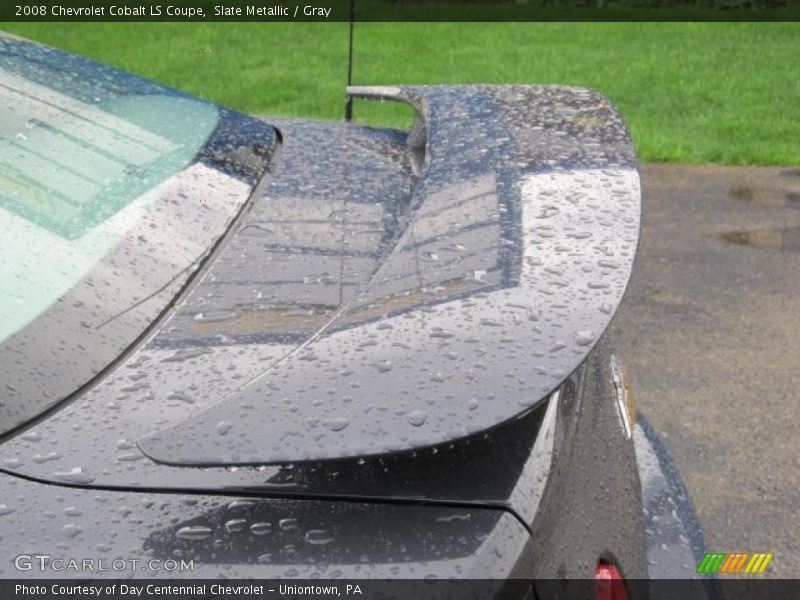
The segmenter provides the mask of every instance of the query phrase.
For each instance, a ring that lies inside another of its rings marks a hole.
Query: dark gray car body
[[[22,418],[0,444],[0,576],[60,576],[53,569],[18,571],[14,557],[45,552],[57,558],[194,559],[194,571],[169,573],[175,577],[592,578],[598,561],[612,562],[628,579],[648,576],[642,488],[634,445],[622,423],[612,369],[612,342],[603,335],[628,283],[638,238],[640,202],[635,157],[625,126],[607,100],[585,89],[537,86],[436,86],[432,87],[353,88],[350,94],[409,102],[420,115],[412,133],[339,123],[269,119],[274,130],[243,116],[213,158],[251,183],[251,197],[232,214],[229,226],[179,278],[148,283],[155,290],[142,300],[137,289],[93,314],[92,331],[127,328],[118,351],[95,351],[90,369],[71,368],[70,394],[56,395],[40,417]],[[75,333],[60,320],[32,324],[18,335],[52,360],[48,348],[69,347]],[[267,174],[256,178],[253,155],[268,159]],[[9,353],[0,356],[6,374],[21,368]],[[74,289],[59,304],[69,308],[85,290]],[[179,213],[198,199],[184,198],[173,204]],[[242,158],[242,148],[263,148]]]

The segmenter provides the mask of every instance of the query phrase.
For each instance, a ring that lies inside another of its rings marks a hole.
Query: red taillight
[[[628,600],[628,594],[622,577],[619,571],[614,565],[603,562],[599,562],[596,568],[596,589],[595,600]]]

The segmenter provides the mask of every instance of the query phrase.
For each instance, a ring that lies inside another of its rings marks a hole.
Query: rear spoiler
[[[349,96],[406,102],[415,108],[420,119],[407,140],[420,172],[403,232],[374,276],[322,331],[257,379],[199,413],[139,441],[140,450],[157,462],[181,465],[224,465],[265,464],[380,455],[446,443],[483,431],[532,411],[583,361],[611,320],[628,283],[638,242],[640,219],[640,189],[635,154],[623,120],[604,97],[583,88],[540,86],[482,86],[350,87]],[[431,248],[466,256],[472,252],[486,262],[465,274],[466,261],[431,259]],[[454,215],[471,221],[453,237]],[[217,435],[222,422],[229,435]]]

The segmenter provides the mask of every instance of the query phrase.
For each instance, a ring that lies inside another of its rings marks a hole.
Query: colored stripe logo
[[[706,553],[703,559],[697,568],[696,572],[704,574],[736,574],[740,573],[751,574],[759,574],[764,572],[767,566],[773,557],[773,553]]]

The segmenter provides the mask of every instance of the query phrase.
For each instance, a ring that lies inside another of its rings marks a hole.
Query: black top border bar
[[[353,19],[357,22],[591,22],[625,21],[644,22],[704,21],[709,22],[800,22],[800,3],[793,0],[351,0],[309,0],[303,1],[253,0],[7,0],[0,4],[0,21],[107,22],[119,21],[162,22],[211,22],[215,21],[266,22],[347,22]]]

